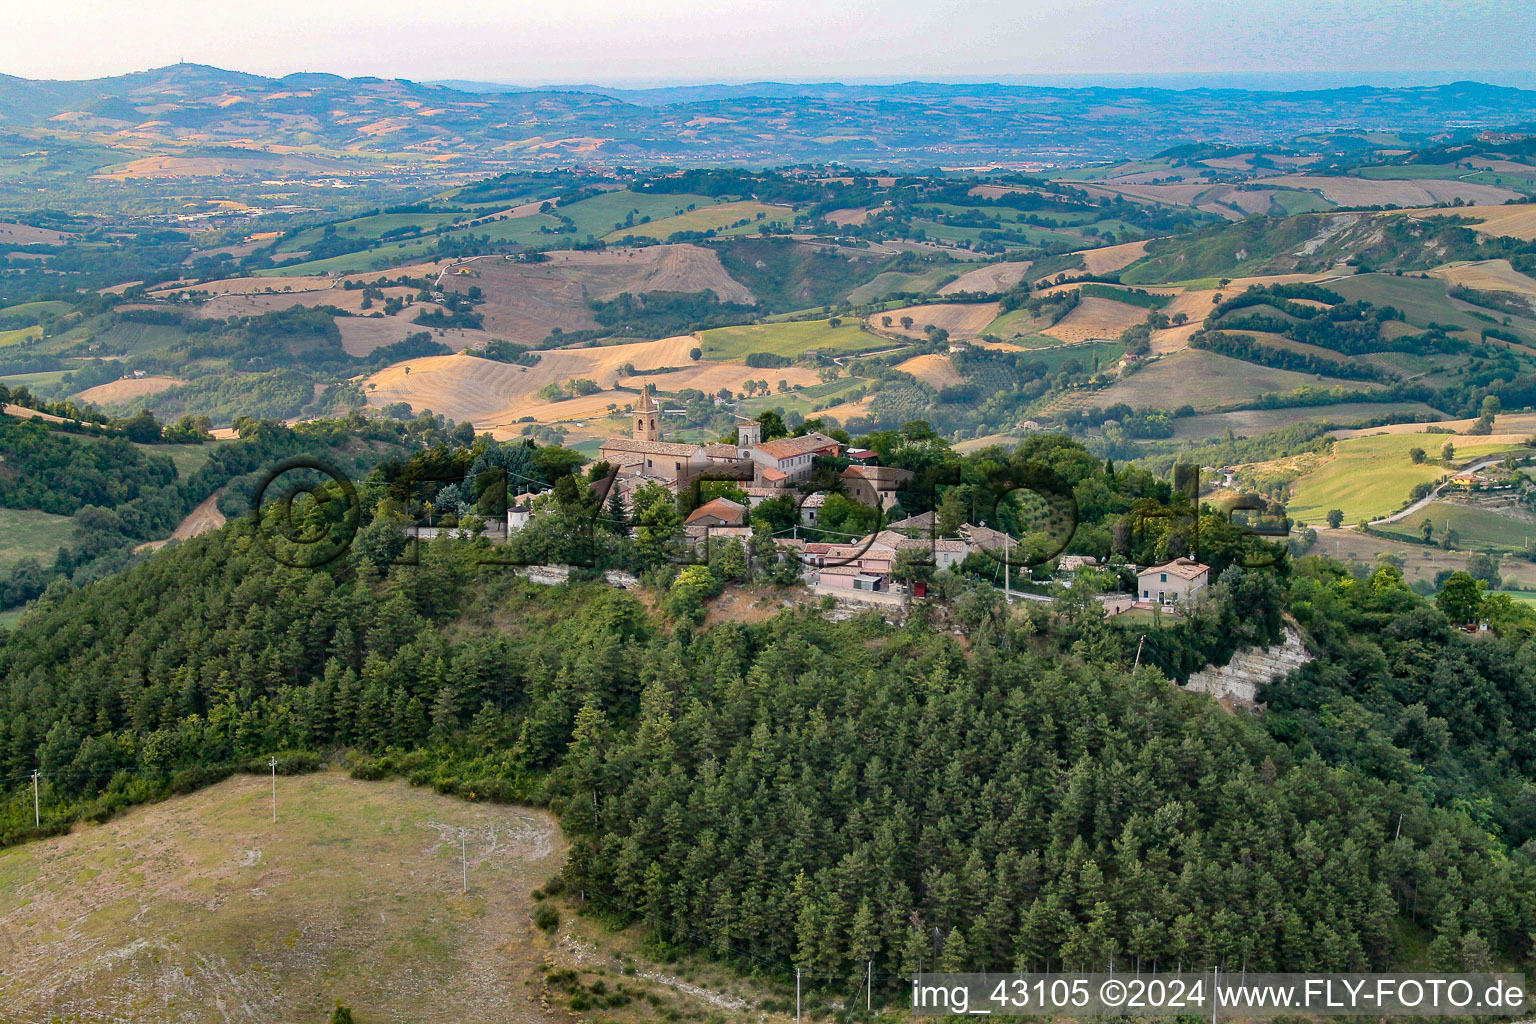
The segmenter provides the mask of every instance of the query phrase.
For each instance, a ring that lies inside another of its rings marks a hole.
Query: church
[[[750,483],[749,492],[763,499],[778,489],[787,489],[811,475],[815,455],[839,455],[842,447],[836,439],[814,432],[798,437],[761,441],[762,425],[752,420],[738,421],[736,444],[722,443],[703,445],[661,441],[660,412],[649,390],[645,390],[631,415],[631,437],[611,437],[599,447],[599,457],[617,468],[620,478],[636,485],[644,480],[656,480],[674,489],[704,472],[729,475]]]

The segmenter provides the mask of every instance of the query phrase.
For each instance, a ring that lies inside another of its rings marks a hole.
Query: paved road
[[[1437,499],[1445,484],[1438,485],[1425,497],[1414,502],[1405,508],[1388,516],[1370,521],[1370,525],[1393,523],[1405,519]],[[1474,472],[1488,466],[1502,462],[1505,456],[1502,454],[1477,460],[1457,470],[1457,473]]]

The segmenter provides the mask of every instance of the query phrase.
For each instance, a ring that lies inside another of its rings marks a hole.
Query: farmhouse
[[[1187,604],[1196,600],[1209,584],[1209,567],[1188,558],[1181,558],[1142,570],[1138,574],[1138,593],[1141,601],[1168,605]]]

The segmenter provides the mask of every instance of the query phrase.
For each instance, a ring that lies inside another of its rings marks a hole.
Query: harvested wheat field
[[[1314,191],[1340,206],[1393,205],[1407,207],[1425,206],[1457,199],[1476,204],[1497,205],[1511,198],[1519,198],[1520,193],[1501,187],[1441,179],[1379,180],[1341,176],[1283,175],[1257,180],[1255,184]],[[1455,210],[1456,215],[1467,215],[1464,210]],[[1444,215],[1450,211],[1435,211]]]
[[[1213,289],[1186,289],[1175,294],[1168,304],[1163,307],[1161,311],[1171,317],[1179,313],[1185,314],[1191,322],[1200,323],[1209,315],[1214,307],[1213,299],[1217,292]]]
[[[896,365],[895,369],[912,374],[920,380],[940,389],[963,384],[965,379],[955,370],[948,356],[937,354],[927,354],[914,357]]]
[[[1252,364],[1204,350],[1187,349],[1147,363],[1137,372],[1101,391],[1072,393],[1069,397],[1074,405],[1107,407],[1122,401],[1136,409],[1155,408],[1174,409],[1187,404],[1202,412],[1251,401],[1266,392],[1292,392],[1304,386],[1316,389],[1340,385],[1355,390],[1373,390],[1380,387],[1369,382],[1348,381]]]
[[[1080,253],[1088,273],[1096,275],[1112,273],[1145,256],[1147,243],[1143,240],[1094,249],[1085,250]]]
[[[954,340],[977,338],[999,315],[999,304],[995,302],[979,303],[926,304],[900,308],[869,317],[866,322],[872,327],[885,332],[912,337],[922,337],[927,326],[931,325],[946,330]],[[903,317],[910,317],[913,322],[911,328],[902,328],[901,321]],[[890,327],[883,326],[887,317],[892,322]]]
[[[75,399],[98,405],[104,405],[129,401],[155,394],[186,382],[176,378],[163,376],[148,376],[141,378],[128,378],[91,387],[75,394]]]
[[[527,415],[547,423],[600,415],[609,403],[622,407],[637,400],[635,393],[610,390],[626,363],[641,368],[668,366],[687,367],[680,372],[633,379],[653,382],[666,391],[688,386],[690,380],[715,381],[713,391],[725,385],[737,391],[746,379],[789,379],[797,383],[815,383],[814,375],[800,367],[769,371],[730,363],[694,364],[688,354],[699,343],[695,336],[685,335],[662,340],[601,347],[541,351],[539,364],[529,368],[460,354],[411,360],[390,366],[365,379],[369,405],[379,407],[404,400],[417,412],[426,409],[506,437],[521,432],[515,421]],[[553,403],[539,397],[538,392],[548,384],[563,384],[572,379],[591,379],[605,391]]]
[[[835,419],[839,424],[845,424],[848,420],[869,415],[871,400],[866,398],[855,402],[847,402],[828,407],[814,414],[818,417]]]
[[[1431,272],[1433,276],[1440,277],[1454,285],[1461,285],[1478,290],[1511,292],[1530,298],[1536,297],[1536,280],[1513,269],[1507,259],[1496,259],[1441,268]]]
[[[445,272],[441,283],[444,290],[466,291],[471,287],[480,287],[486,301],[475,309],[483,317],[485,330],[497,337],[528,344],[544,340],[556,328],[566,331],[589,330],[599,327],[589,304],[595,300],[611,300],[624,291],[636,295],[652,291],[697,292],[712,290],[721,301],[751,304],[756,301],[750,290],[729,276],[714,251],[693,245],[661,245],[635,249],[613,249],[600,252],[551,252],[543,263],[520,263],[486,258],[462,264],[465,273]]]
[[[1004,291],[1023,280],[1031,265],[1031,261],[995,263],[965,272],[953,281],[939,289],[938,294],[943,295],[965,292],[995,293]]]
[[[411,335],[425,331],[431,334],[432,340],[448,346],[455,351],[482,344],[492,336],[483,331],[455,328],[436,328],[414,323],[415,311],[409,310],[399,315],[388,317],[338,317],[335,321],[341,334],[343,348],[349,355],[364,356],[383,346],[401,341]]]
[[[824,215],[824,219],[829,222],[841,226],[845,226],[861,224],[868,217],[869,207],[855,207],[830,211]]]
[[[1510,206],[1472,207],[1450,210],[1426,210],[1410,212],[1427,216],[1445,216],[1452,215],[1476,222],[1475,229],[1480,232],[1496,236],[1511,236],[1527,241],[1536,240],[1536,204],[1522,204]]]
[[[1191,337],[1203,328],[1203,322],[1193,319],[1190,323],[1153,332],[1150,338],[1150,352],[1159,355],[1166,355],[1187,348]]]
[[[1042,333],[1069,343],[1076,343],[1099,339],[1116,339],[1127,328],[1145,320],[1147,311],[1141,308],[1097,297],[1086,297],[1057,324],[1042,329]]]
[[[292,293],[330,290],[336,283],[337,279],[319,276],[281,278],[265,277],[237,277],[198,283],[194,285],[174,283],[159,287],[147,293],[152,297],[163,298],[175,293],[194,290],[215,295],[233,294],[238,295],[268,293]],[[385,276],[376,273],[373,277]]]
[[[1355,429],[1333,431],[1335,437],[1343,438],[1381,434],[1422,433],[1432,426],[1437,429],[1447,429],[1463,434],[1477,422],[1474,418],[1437,421],[1433,423],[1402,423]],[[1536,413],[1505,413],[1495,418],[1493,435],[1479,435],[1478,440],[1483,441],[1491,437],[1509,437],[1528,438],[1536,434]],[[1437,446],[1444,441],[1436,441]]]
[[[0,245],[60,244],[74,237],[58,231],[14,222],[0,222]]]
[[[371,309],[362,309],[363,289],[336,288],[288,292],[279,291],[266,293],[226,293],[213,296],[196,309],[197,315],[204,318],[225,319],[231,316],[251,316],[298,306],[333,306],[359,316],[365,316],[380,309],[383,300],[374,299]],[[382,289],[385,298],[415,299],[417,289],[397,286]]]

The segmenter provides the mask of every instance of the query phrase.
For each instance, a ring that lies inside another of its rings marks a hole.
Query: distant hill
[[[93,139],[252,147],[294,143],[357,151],[432,156],[450,154],[478,166],[547,165],[553,156],[596,162],[777,162],[835,160],[895,166],[963,163],[1102,160],[1148,155],[1194,139],[1242,144],[1340,128],[1431,134],[1448,126],[1497,126],[1536,119],[1536,92],[1469,82],[1410,88],[1361,87],[1282,92],[1231,89],[1065,88],[993,83],[809,84],[764,83],[625,89],[591,86],[533,89],[466,82],[440,84],[307,73],[272,79],[192,63],[82,82],[0,78],[0,127],[91,135]]]

